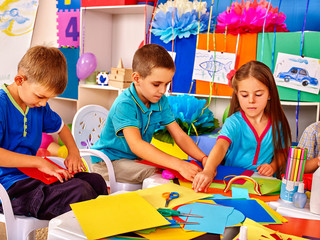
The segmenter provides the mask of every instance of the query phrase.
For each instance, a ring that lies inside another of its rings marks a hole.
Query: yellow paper
[[[164,240],[162,239],[169,240],[178,240],[176,239],[183,240],[189,240],[205,234],[204,232],[190,231],[186,231],[179,227],[180,228],[175,228],[157,229],[156,231],[149,234],[143,234],[137,233],[141,236],[147,239],[152,240]]]
[[[153,207],[158,208],[164,208],[166,200],[161,196],[165,192],[177,192],[179,193],[179,197],[170,201],[168,208],[172,208],[179,205],[183,204],[188,203],[188,202],[213,196],[212,194],[201,193],[197,193],[193,190],[173,183],[169,183],[165,184],[154,187],[141,190],[139,190],[136,192],[153,206]]]
[[[131,192],[122,194],[103,197],[70,205],[85,234],[88,239],[97,239],[133,231],[166,225],[170,224],[160,213],[145,200],[135,192]]]
[[[246,218],[246,219],[243,224],[243,226],[247,226],[247,239],[262,239],[261,235],[262,236],[264,236],[263,239],[275,239],[269,234],[273,234],[276,233],[281,239],[286,240],[290,239],[293,240],[300,240],[305,239],[300,237],[299,237],[282,233],[278,232],[263,226],[256,222],[250,219]]]

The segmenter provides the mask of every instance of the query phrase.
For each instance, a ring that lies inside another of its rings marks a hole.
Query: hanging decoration
[[[286,16],[284,13],[278,12],[278,8],[273,8],[269,1],[261,0],[258,3],[257,0],[253,0],[253,2],[246,0],[248,1],[234,2],[232,3],[231,7],[227,7],[227,10],[223,12],[218,15],[217,20],[216,32],[223,33],[225,32],[227,26],[227,32],[232,34],[245,33],[257,33],[262,32],[264,27],[264,32],[273,32],[276,25],[276,32],[288,32],[285,22]]]
[[[199,2],[196,0],[192,2],[187,0],[169,0],[164,4],[159,4],[155,14],[153,23],[151,31],[154,35],[159,36],[162,41],[166,43],[170,42],[176,38],[187,38],[191,35],[198,35],[198,25],[199,27],[199,32],[204,32],[208,29],[209,19],[211,22],[211,28],[213,29],[214,18],[209,16],[209,12],[207,10],[207,2]]]
[[[178,95],[174,96],[167,96],[172,111],[179,126],[189,135],[194,135],[209,134],[215,129],[219,127],[218,119],[214,118],[213,113],[207,108],[203,109],[206,102],[206,99],[198,99],[191,95]],[[154,134],[154,138],[160,141],[168,143],[174,144],[174,141],[170,134],[164,126],[159,125]]]

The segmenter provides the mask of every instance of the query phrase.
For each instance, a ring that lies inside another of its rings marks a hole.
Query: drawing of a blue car
[[[316,78],[309,76],[308,71],[302,68],[294,67],[293,67],[287,72],[280,72],[277,77],[280,78],[284,79],[285,82],[289,82],[290,80],[294,80],[300,82],[303,86],[307,86],[308,84],[315,85],[315,86],[318,85],[318,81]]]

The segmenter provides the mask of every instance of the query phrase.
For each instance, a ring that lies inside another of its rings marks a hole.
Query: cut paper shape
[[[230,188],[232,189],[232,198],[235,198],[233,199],[237,198],[250,199],[249,194],[247,189],[240,188],[234,187]]]
[[[253,175],[254,171],[250,170],[247,170],[243,168],[237,167],[227,166],[223,165],[219,165],[217,168],[217,174],[214,179],[213,182],[219,183],[223,183],[228,182],[232,178],[236,176],[242,175],[247,176],[249,177]],[[240,179],[239,179],[233,183],[237,184],[243,184],[247,181]]]
[[[178,240],[176,239],[183,240],[189,240],[203,235],[207,233],[203,232],[189,231],[186,231],[181,228],[173,228],[159,229],[159,227],[156,231],[149,234],[140,233],[136,233],[143,237],[150,240],[164,240],[162,239],[171,240]]]
[[[227,74],[229,73],[231,69],[234,69],[235,63],[235,54],[231,53],[226,53],[210,51],[197,49],[196,52],[192,78],[194,79],[212,82],[213,78],[215,83],[219,83],[228,84]]]
[[[270,213],[265,210],[256,200],[252,199],[247,200],[243,199],[215,199],[214,202],[221,205],[226,206],[233,207],[243,213],[246,217],[251,219],[257,222],[267,224],[271,224],[280,223],[274,219],[275,217],[270,215]]]
[[[105,196],[92,200],[76,203],[70,205],[85,234],[88,239],[97,239],[101,238],[139,230],[149,228],[167,225],[170,223],[154,208],[136,192],[126,193],[117,195]]]
[[[263,226],[260,224],[252,220],[247,218],[242,225],[247,227],[247,239],[262,239],[262,236],[264,236],[263,239],[276,239],[275,237],[271,236],[271,234],[277,234],[275,235],[279,238],[277,239],[287,240],[301,240],[305,238],[303,238],[297,237],[292,235],[284,234],[273,230]]]
[[[275,80],[277,85],[302,91],[309,92],[314,94],[318,94],[320,85],[319,83],[320,77],[320,64],[319,59],[299,56],[290,54],[280,53],[279,51],[278,55],[274,73]]]
[[[211,194],[201,193],[197,193],[193,190],[173,183],[168,183],[166,184],[160,185],[155,187],[139,190],[136,192],[147,201],[155,208],[163,208],[165,205],[165,200],[162,196],[162,193],[167,192],[177,192],[179,193],[179,197],[171,201],[168,208],[172,208],[179,205],[192,201],[209,197],[213,197],[212,196]]]
[[[199,202],[183,205],[177,208],[178,211],[203,216],[203,218],[190,217],[184,217],[180,216],[180,218],[186,221],[195,222],[200,222],[196,225],[187,225],[189,224],[184,225],[184,229],[195,231],[205,232],[217,234],[223,234],[226,226],[228,217],[230,216],[234,209],[235,208],[229,207],[219,206],[214,204],[200,203]],[[242,221],[245,219],[243,215]]]

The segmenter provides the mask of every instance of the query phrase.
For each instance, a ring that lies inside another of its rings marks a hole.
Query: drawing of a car
[[[303,86],[307,86],[308,84],[315,85],[315,86],[318,85],[318,81],[316,78],[309,76],[308,71],[302,68],[294,67],[293,67],[287,72],[280,72],[277,77],[280,78],[284,79],[285,82],[289,82],[290,80],[294,80],[300,82]]]

